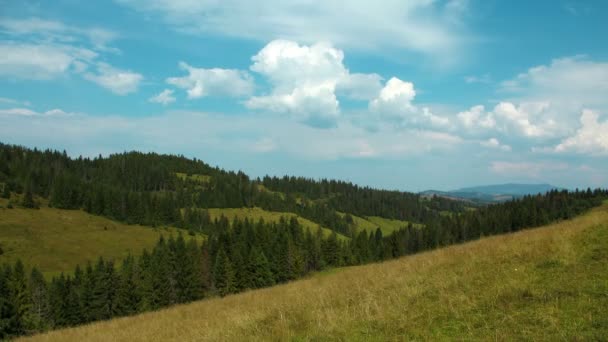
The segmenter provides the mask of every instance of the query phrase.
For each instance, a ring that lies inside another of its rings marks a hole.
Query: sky
[[[419,191],[428,189],[449,190],[467,186],[513,182],[546,183],[569,188],[608,187],[608,11],[608,1],[538,0],[436,0],[326,1],[174,0],[57,1],[0,0],[0,142],[67,151],[71,156],[94,156],[133,150],[178,154],[198,158],[225,169],[246,171],[250,176],[285,175],[339,179],[379,188]]]

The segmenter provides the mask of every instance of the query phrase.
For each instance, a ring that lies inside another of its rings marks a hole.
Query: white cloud
[[[569,169],[569,164],[562,162],[517,162],[495,161],[490,164],[490,170],[495,173],[507,176],[516,177],[526,177],[539,178],[547,175],[546,173],[558,171],[563,171]]]
[[[262,41],[266,41],[280,37],[309,44],[320,41],[330,41],[340,46],[379,51],[395,49],[403,49],[430,56],[444,63],[450,63],[457,59],[460,51],[459,47],[463,46],[470,35],[464,24],[462,19],[466,14],[467,2],[454,0],[445,2],[422,0],[399,1],[391,0],[378,3],[361,0],[350,1],[346,7],[342,2],[330,1],[284,1],[274,0],[259,2],[244,0],[212,1],[170,0],[118,0],[119,2],[147,13],[158,14],[168,22],[182,32],[207,34],[211,33]]]
[[[18,108],[0,109],[0,116],[16,116],[33,117],[48,116],[46,117],[53,116],[65,116],[74,115],[71,113],[67,113],[60,109],[54,109],[43,112],[39,112],[32,110],[28,108],[22,108],[16,107]]]
[[[172,77],[167,79],[167,83],[187,90],[188,98],[192,99],[199,98],[206,96],[231,96],[238,97],[250,95],[253,91],[254,87],[254,83],[252,77],[246,72],[233,69],[226,69],[214,68],[210,69],[198,68],[193,67],[184,62],[179,62],[180,69],[187,71],[188,75],[181,77]]]
[[[574,135],[565,139],[554,148],[555,152],[565,152],[572,151],[582,153],[587,153],[591,154],[604,155],[608,154],[608,119],[600,124],[598,113],[590,110],[583,110],[580,120],[581,126]]]
[[[108,47],[107,44],[116,39],[118,35],[116,32],[97,27],[87,28],[66,25],[61,22],[32,17],[23,19],[7,18],[0,18],[0,32],[4,32],[11,35],[28,36],[47,42],[51,42],[72,43],[76,41],[86,42],[92,45],[93,49],[101,51],[107,51],[118,52],[117,48]]]
[[[457,118],[465,128],[470,129],[492,129],[496,126],[496,122],[494,118],[492,113],[486,113],[484,105],[478,105],[470,108],[469,110],[457,113]]]
[[[495,149],[499,149],[503,151],[511,151],[511,147],[509,145],[501,144],[499,140],[495,138],[491,138],[487,140],[485,140],[480,142],[480,145],[486,147]]]
[[[304,160],[335,160],[347,158],[377,158],[400,159],[436,152],[450,151],[462,144],[462,139],[449,134],[422,130],[383,130],[372,132],[353,125],[347,121],[341,121],[334,127],[320,130],[283,117],[249,116],[233,116],[222,114],[174,111],[156,116],[136,117],[114,116],[95,116],[83,114],[63,115],[52,115],[55,111],[33,112],[28,116],[13,113],[0,116],[0,136],[12,142],[40,146],[73,146],[73,153],[90,153],[94,155],[108,150],[113,152],[134,149],[178,152],[183,153],[195,146],[197,151],[208,150],[215,153],[248,151],[258,153],[278,152]],[[206,134],[200,134],[201,127],[205,127]],[[109,136],[120,137],[119,139],[105,139]],[[234,139],[225,139],[227,135]]]
[[[378,96],[369,102],[369,110],[375,120],[384,121],[399,125],[410,126],[425,128],[430,127],[446,129],[450,127],[450,120],[446,117],[435,115],[428,107],[418,108],[412,104],[416,94],[414,83],[404,81],[392,76],[381,90]]]
[[[0,76],[22,79],[47,80],[55,78],[64,74],[73,68],[77,68],[77,63],[84,63],[89,62],[97,56],[97,53],[87,49],[61,45],[47,44],[33,44],[25,43],[5,42],[0,44]]]
[[[498,132],[508,136],[517,136],[531,138],[540,138],[555,137],[563,134],[565,127],[559,125],[555,119],[555,112],[548,102],[521,102],[518,107],[513,103],[505,101],[497,104],[492,111],[487,112],[484,106],[480,105],[475,106],[466,111],[458,113],[457,117],[461,125],[468,133],[480,135],[492,134]]]
[[[336,86],[336,93],[340,96],[344,96],[352,99],[368,101],[378,96],[382,88],[382,77],[379,75],[374,73],[370,74],[354,73],[352,74],[348,74],[342,77]]]
[[[126,70],[117,69],[105,63],[97,63],[97,73],[85,73],[84,78],[99,85],[100,86],[109,90],[118,95],[125,95],[137,91],[139,84],[144,78],[141,74]]]
[[[370,110],[380,112],[384,115],[391,117],[403,118],[404,117],[417,109],[411,103],[416,95],[413,83],[403,81],[393,76],[382,89],[378,97],[370,102]]]
[[[150,98],[149,97],[149,102],[158,103],[162,104],[163,105],[167,105],[173,102],[177,99],[173,96],[173,90],[168,89],[164,89],[163,91],[156,95]]]
[[[344,52],[335,48],[330,43],[317,43],[309,46],[286,40],[275,40],[269,43],[252,58],[253,63],[250,69],[268,79],[272,87],[270,94],[251,97],[245,104],[249,108],[287,114],[294,117],[299,121],[318,127],[328,127],[333,126],[340,115],[340,107],[337,93],[348,98],[362,100],[369,99],[377,95],[381,87],[380,83],[381,77],[376,74],[351,74],[343,64]]]
[[[492,82],[491,76],[488,74],[484,74],[480,76],[476,76],[472,75],[464,77],[465,82],[469,84],[478,83],[484,84],[488,84]]]
[[[0,32],[11,38],[0,43],[0,76],[18,79],[37,80],[49,80],[72,74],[78,74],[91,81],[117,94],[122,95],[136,91],[143,76],[137,73],[118,69],[106,63],[98,62],[100,54],[111,52],[117,53],[121,51],[107,45],[119,36],[115,32],[96,27],[86,28],[67,25],[61,22],[41,19],[33,17],[24,19],[0,18]],[[96,66],[98,73],[86,72],[91,66]]]
[[[10,98],[2,97],[0,97],[0,104],[16,105],[20,105],[29,106],[32,104],[28,101],[22,101]]]
[[[582,111],[581,106],[604,108],[608,107],[608,98],[604,95],[608,93],[608,63],[593,61],[584,56],[576,56],[556,59],[548,65],[543,65],[534,67],[512,79],[502,83],[501,88],[503,92],[517,95],[523,101],[547,101],[564,106],[569,110],[575,108]]]

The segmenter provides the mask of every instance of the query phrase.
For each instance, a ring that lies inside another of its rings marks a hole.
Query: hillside
[[[605,310],[608,305],[608,206],[606,202],[602,206],[576,218],[536,229],[484,239],[381,263],[340,269],[283,285],[175,307],[157,312],[53,332],[25,339],[31,341],[64,341],[235,340],[335,340],[364,341],[375,340],[484,340],[600,340],[608,336],[608,317]]]
[[[316,223],[292,213],[286,212],[277,212],[264,210],[260,208],[255,207],[253,208],[211,208],[207,209],[212,219],[217,219],[224,216],[231,221],[235,219],[242,220],[247,219],[251,221],[256,222],[262,219],[266,222],[277,222],[282,218],[289,219],[293,217],[297,219],[305,229],[309,229],[311,232],[315,232],[320,228],[323,232],[323,236],[329,236],[333,232],[330,229],[323,227]],[[343,239],[348,239],[343,235],[338,233],[338,238]]]
[[[166,236],[175,235],[180,231],[187,232],[174,228],[155,228],[137,225],[128,225],[101,217],[88,214],[79,210],[65,210],[43,207],[37,210],[20,208],[6,209],[7,201],[0,198],[0,246],[3,252],[0,256],[0,264],[7,262],[11,263],[20,258],[28,267],[36,266],[48,277],[63,272],[71,272],[77,264],[84,266],[87,261],[95,262],[99,256],[109,259],[121,260],[130,253],[139,254],[145,248],[150,249],[155,245],[161,234]],[[202,235],[198,234],[198,240],[202,239]]]

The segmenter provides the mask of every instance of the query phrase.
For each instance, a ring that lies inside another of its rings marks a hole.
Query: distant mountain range
[[[478,203],[493,203],[507,201],[515,198],[522,197],[526,195],[542,193],[555,189],[562,189],[550,184],[525,184],[510,183],[506,184],[502,184],[468,187],[450,191],[427,190],[419,193],[424,196],[431,196],[435,195],[440,197],[463,200]]]

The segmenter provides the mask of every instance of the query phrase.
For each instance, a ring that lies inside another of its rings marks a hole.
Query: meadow
[[[608,202],[600,207],[573,219],[516,233],[491,237],[381,263],[338,269],[320,273],[305,279],[274,287],[172,307],[164,310],[52,332],[23,339],[29,341],[190,341],[199,340],[220,341],[269,340],[288,341],[476,340],[603,340],[608,333]]]
[[[80,210],[65,210],[50,208],[43,206],[39,209],[6,208],[8,202],[4,199],[0,204],[0,247],[3,251],[0,255],[0,263],[7,262],[12,263],[19,258],[28,267],[36,266],[47,277],[64,272],[72,272],[77,264],[84,266],[87,261],[95,262],[99,256],[120,261],[130,253],[139,255],[146,248],[151,249],[156,243],[161,235],[167,236],[181,232],[188,238],[187,232],[171,227],[161,227],[155,228],[137,225],[129,225],[92,215]],[[197,235],[196,239],[203,239],[203,235]]]

